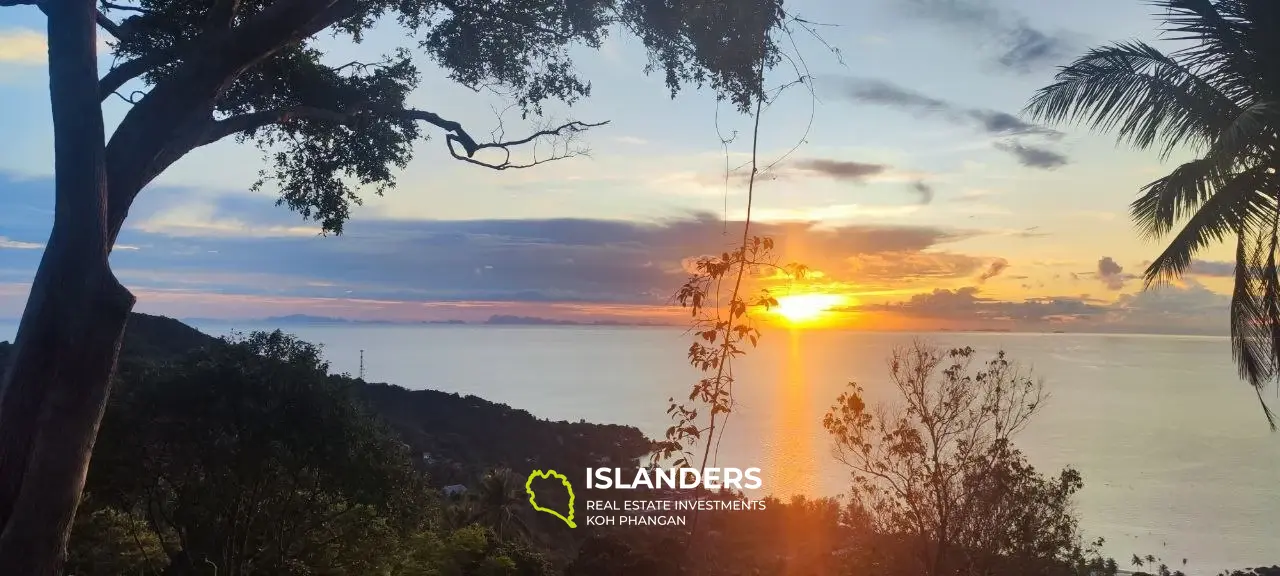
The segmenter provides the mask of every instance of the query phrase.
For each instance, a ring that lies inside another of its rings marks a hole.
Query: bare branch
[[[376,71],[393,65],[393,60],[389,57],[384,57],[381,61],[373,62],[351,61],[338,66],[326,67],[331,71],[335,73],[339,73],[345,70],[350,69],[354,75],[359,75],[370,74],[371,70]]]
[[[127,97],[117,91],[112,94],[118,97],[125,102],[131,104],[137,104],[140,98],[146,94],[145,92],[141,91],[135,90]]]
[[[36,0],[0,0],[0,7],[14,6],[23,5],[39,5],[39,2]]]
[[[103,0],[101,3],[102,7],[111,10],[130,11],[145,14],[152,14],[152,11],[140,7],[117,4]]]
[[[456,159],[473,164],[497,170],[529,167],[550,161],[569,157],[585,155],[587,151],[570,149],[572,139],[578,134],[595,127],[606,125],[609,121],[594,123],[571,121],[552,128],[539,130],[522,139],[478,144],[458,123],[442,119],[433,113],[417,111],[407,111],[410,118],[426,121],[450,132],[446,137],[450,154]],[[531,143],[535,144],[545,138],[563,138],[566,149],[562,154],[553,153],[550,158],[540,159],[535,156],[529,163],[511,163],[511,149]],[[475,159],[476,153],[488,149],[501,150],[505,156],[503,161],[498,164]],[[466,155],[458,153],[455,143],[461,146]]]
[[[205,134],[199,141],[200,146],[215,142],[230,135],[251,132],[273,124],[286,123],[295,120],[314,120],[351,126],[364,114],[382,114],[426,122],[447,131],[446,139],[449,152],[455,159],[495,170],[526,168],[551,161],[588,154],[585,149],[573,150],[570,145],[573,137],[591,128],[607,125],[609,121],[594,123],[571,121],[552,128],[541,129],[521,139],[479,143],[456,121],[448,120],[433,112],[415,109],[406,109],[381,112],[360,111],[344,112],[309,106],[298,106],[286,108],[251,112],[211,122]],[[535,157],[529,162],[511,162],[511,152],[513,148],[537,142],[546,138],[559,138],[564,140],[565,150],[542,159]],[[475,155],[482,150],[501,150],[505,158],[500,162],[488,162],[476,159]]]

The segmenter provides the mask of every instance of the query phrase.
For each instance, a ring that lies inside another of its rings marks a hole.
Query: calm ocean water
[[[846,491],[849,475],[833,458],[820,419],[849,381],[858,381],[873,398],[891,400],[885,360],[892,348],[919,337],[944,346],[972,346],[985,354],[1001,349],[1045,380],[1051,399],[1016,442],[1041,471],[1051,472],[1069,464],[1082,472],[1086,485],[1076,504],[1087,536],[1106,538],[1106,552],[1120,560],[1135,553],[1160,555],[1173,566],[1185,558],[1195,573],[1280,562],[1280,434],[1270,434],[1252,391],[1236,378],[1226,338],[1125,335],[946,333],[919,335],[825,331],[767,332],[759,348],[737,366],[739,410],[732,417],[718,455],[720,466],[761,467],[767,492],[834,495]],[[356,374],[363,348],[367,380],[471,394],[525,409],[543,418],[630,424],[656,437],[667,427],[666,398],[686,396],[697,375],[683,359],[689,340],[679,329],[606,327],[354,326],[333,327],[305,326],[286,330],[323,346],[336,371]],[[225,334],[227,326],[205,326],[207,333]],[[14,328],[0,325],[0,339],[9,338]]]

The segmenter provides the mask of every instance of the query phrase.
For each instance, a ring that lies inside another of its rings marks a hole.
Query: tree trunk
[[[59,299],[66,307],[79,307],[67,297],[55,299],[31,313],[32,323],[21,327],[8,379],[8,390],[36,390],[44,392],[40,408],[10,425],[6,420],[1,426],[4,455],[2,475],[7,490],[17,485],[0,540],[0,573],[39,576],[59,574],[71,525],[85,481],[95,438],[107,402],[112,374],[133,298],[102,266],[102,287],[85,295],[88,309],[77,334],[68,334],[65,318],[59,318]],[[30,448],[20,470],[18,454],[9,447]],[[0,411],[8,412],[8,394]],[[17,444],[24,435],[27,444]],[[73,258],[59,260],[74,264]]]
[[[115,361],[134,298],[114,277],[108,264],[107,199],[103,121],[97,95],[97,65],[94,0],[52,0],[41,5],[48,17],[50,91],[55,138],[55,221],[25,309],[10,362],[0,388],[0,573],[30,576],[55,576],[60,574],[70,527],[80,498],[98,425],[105,407]]]

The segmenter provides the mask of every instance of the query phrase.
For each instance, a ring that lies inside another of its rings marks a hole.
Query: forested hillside
[[[636,459],[647,453],[650,441],[635,427],[586,423],[556,422],[538,418],[526,411],[478,398],[433,390],[410,390],[400,385],[430,388],[433,382],[371,383],[334,376],[349,381],[350,388],[374,409],[410,447],[436,484],[468,483],[485,470],[505,466],[520,470],[532,467],[577,469],[603,462],[621,462]],[[214,343],[216,339],[172,318],[136,313],[131,317],[121,354],[121,366],[174,361],[191,351]],[[6,363],[10,343],[0,341],[0,367]],[[117,386],[129,386],[127,382],[117,382]]]

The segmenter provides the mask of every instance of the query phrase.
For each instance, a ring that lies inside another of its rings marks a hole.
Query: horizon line
[[[195,323],[240,324],[274,324],[280,326],[361,324],[400,327],[456,327],[460,326],[494,328],[690,328],[685,324],[637,321],[633,322],[604,319],[591,321],[565,320],[532,316],[518,318],[534,320],[527,322],[491,322],[487,320],[469,321],[457,319],[423,320],[393,320],[311,316],[304,314],[288,314],[277,316],[246,318],[179,317],[141,312],[148,315],[168,318],[189,325]],[[1230,339],[1230,334],[1137,331],[1119,330],[1113,331],[1045,329],[1041,330],[985,328],[959,329],[940,328],[930,329],[882,329],[841,326],[807,326],[801,327],[766,324],[763,329],[786,331],[892,334],[1037,335],[1159,337],[1187,337],[1217,339]],[[17,327],[21,318],[0,318],[0,324],[12,324]],[[291,317],[305,318],[311,321],[288,322]],[[1,338],[0,342],[11,342]]]

